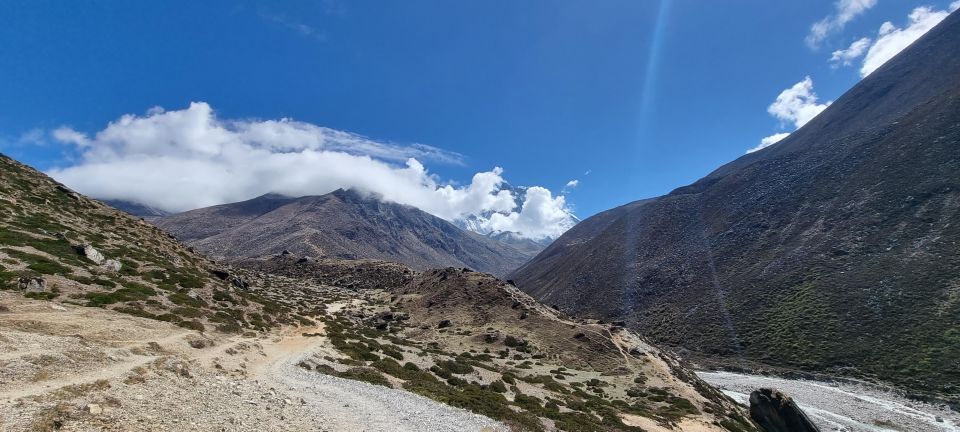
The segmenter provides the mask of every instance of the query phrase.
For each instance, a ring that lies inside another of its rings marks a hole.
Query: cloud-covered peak
[[[423,162],[463,164],[460,155],[422,144],[404,146],[376,141],[362,136],[289,119],[269,120],[225,120],[217,117],[212,107],[203,102],[194,102],[187,109],[167,111],[155,107],[143,115],[125,114],[91,136],[64,126],[50,133],[55,140],[75,146],[80,155],[79,162],[71,166],[49,170],[51,176],[81,192],[101,199],[124,200],[172,212],[243,200],[269,193],[278,193],[289,196],[319,195],[343,188],[375,193],[390,201],[411,205],[447,220],[476,219],[479,225],[518,233],[531,238],[556,237],[572,226],[575,220],[564,199],[541,187],[530,187],[522,199],[507,188],[501,167],[476,173],[469,184],[459,187],[444,183],[427,169]]]

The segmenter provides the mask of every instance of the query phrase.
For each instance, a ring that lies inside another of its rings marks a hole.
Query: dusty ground
[[[489,419],[397,390],[316,374],[304,380],[304,372],[293,363],[323,343],[324,338],[302,336],[323,330],[318,328],[254,338],[235,336],[207,336],[169,324],[98,309],[22,299],[18,294],[0,292],[0,364],[0,431],[49,430],[195,430],[199,431],[222,430],[279,431],[294,430],[494,430],[503,428]]]
[[[947,432],[960,431],[960,415],[946,408],[909,400],[895,394],[863,385],[829,383],[814,381],[793,380],[725,372],[700,372],[699,376],[742,403],[747,403],[750,391],[762,387],[776,388],[793,397],[801,407],[823,431],[871,432],[878,431]]]

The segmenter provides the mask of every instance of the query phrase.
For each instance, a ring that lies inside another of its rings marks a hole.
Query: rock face
[[[459,228],[448,222],[413,207],[387,202],[350,190],[338,190],[325,195],[293,198],[270,194],[247,201],[194,210],[158,219],[153,222],[188,244],[211,255],[229,258],[266,257],[286,251],[293,255],[341,259],[372,259],[398,262],[419,270],[437,267],[467,267],[501,276],[521,265],[533,255],[496,240]]]
[[[960,395],[960,300],[960,247],[960,65],[960,14],[955,13],[851,89],[817,117],[776,145],[741,157],[694,183],[661,197],[633,202],[586,219],[559,238],[540,254],[508,277],[536,299],[568,311],[610,321],[621,320],[657,342],[711,355],[805,369],[869,374],[914,390]]]
[[[750,403],[750,414],[752,419],[763,428],[764,432],[820,432],[819,428],[812,423],[809,419],[791,398],[776,390],[764,388],[752,392],[749,399]]]

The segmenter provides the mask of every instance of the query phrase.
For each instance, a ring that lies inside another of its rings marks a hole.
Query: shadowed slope
[[[695,183],[658,198],[637,202],[588,218],[511,276],[524,291],[549,304],[556,304],[572,312],[623,320],[655,340],[705,353],[740,356],[777,365],[877,376],[918,390],[960,394],[960,256],[960,40],[960,15],[954,14],[906,50],[859,83],[814,120],[778,144],[733,161]]]

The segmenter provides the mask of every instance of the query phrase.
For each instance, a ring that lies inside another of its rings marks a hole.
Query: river
[[[764,387],[775,388],[792,397],[804,411],[823,431],[866,432],[960,432],[960,414],[945,407],[910,400],[896,394],[863,384],[849,383],[837,383],[803,380],[798,380],[725,372],[697,372],[700,377],[740,403],[748,405],[749,394],[754,390]]]

